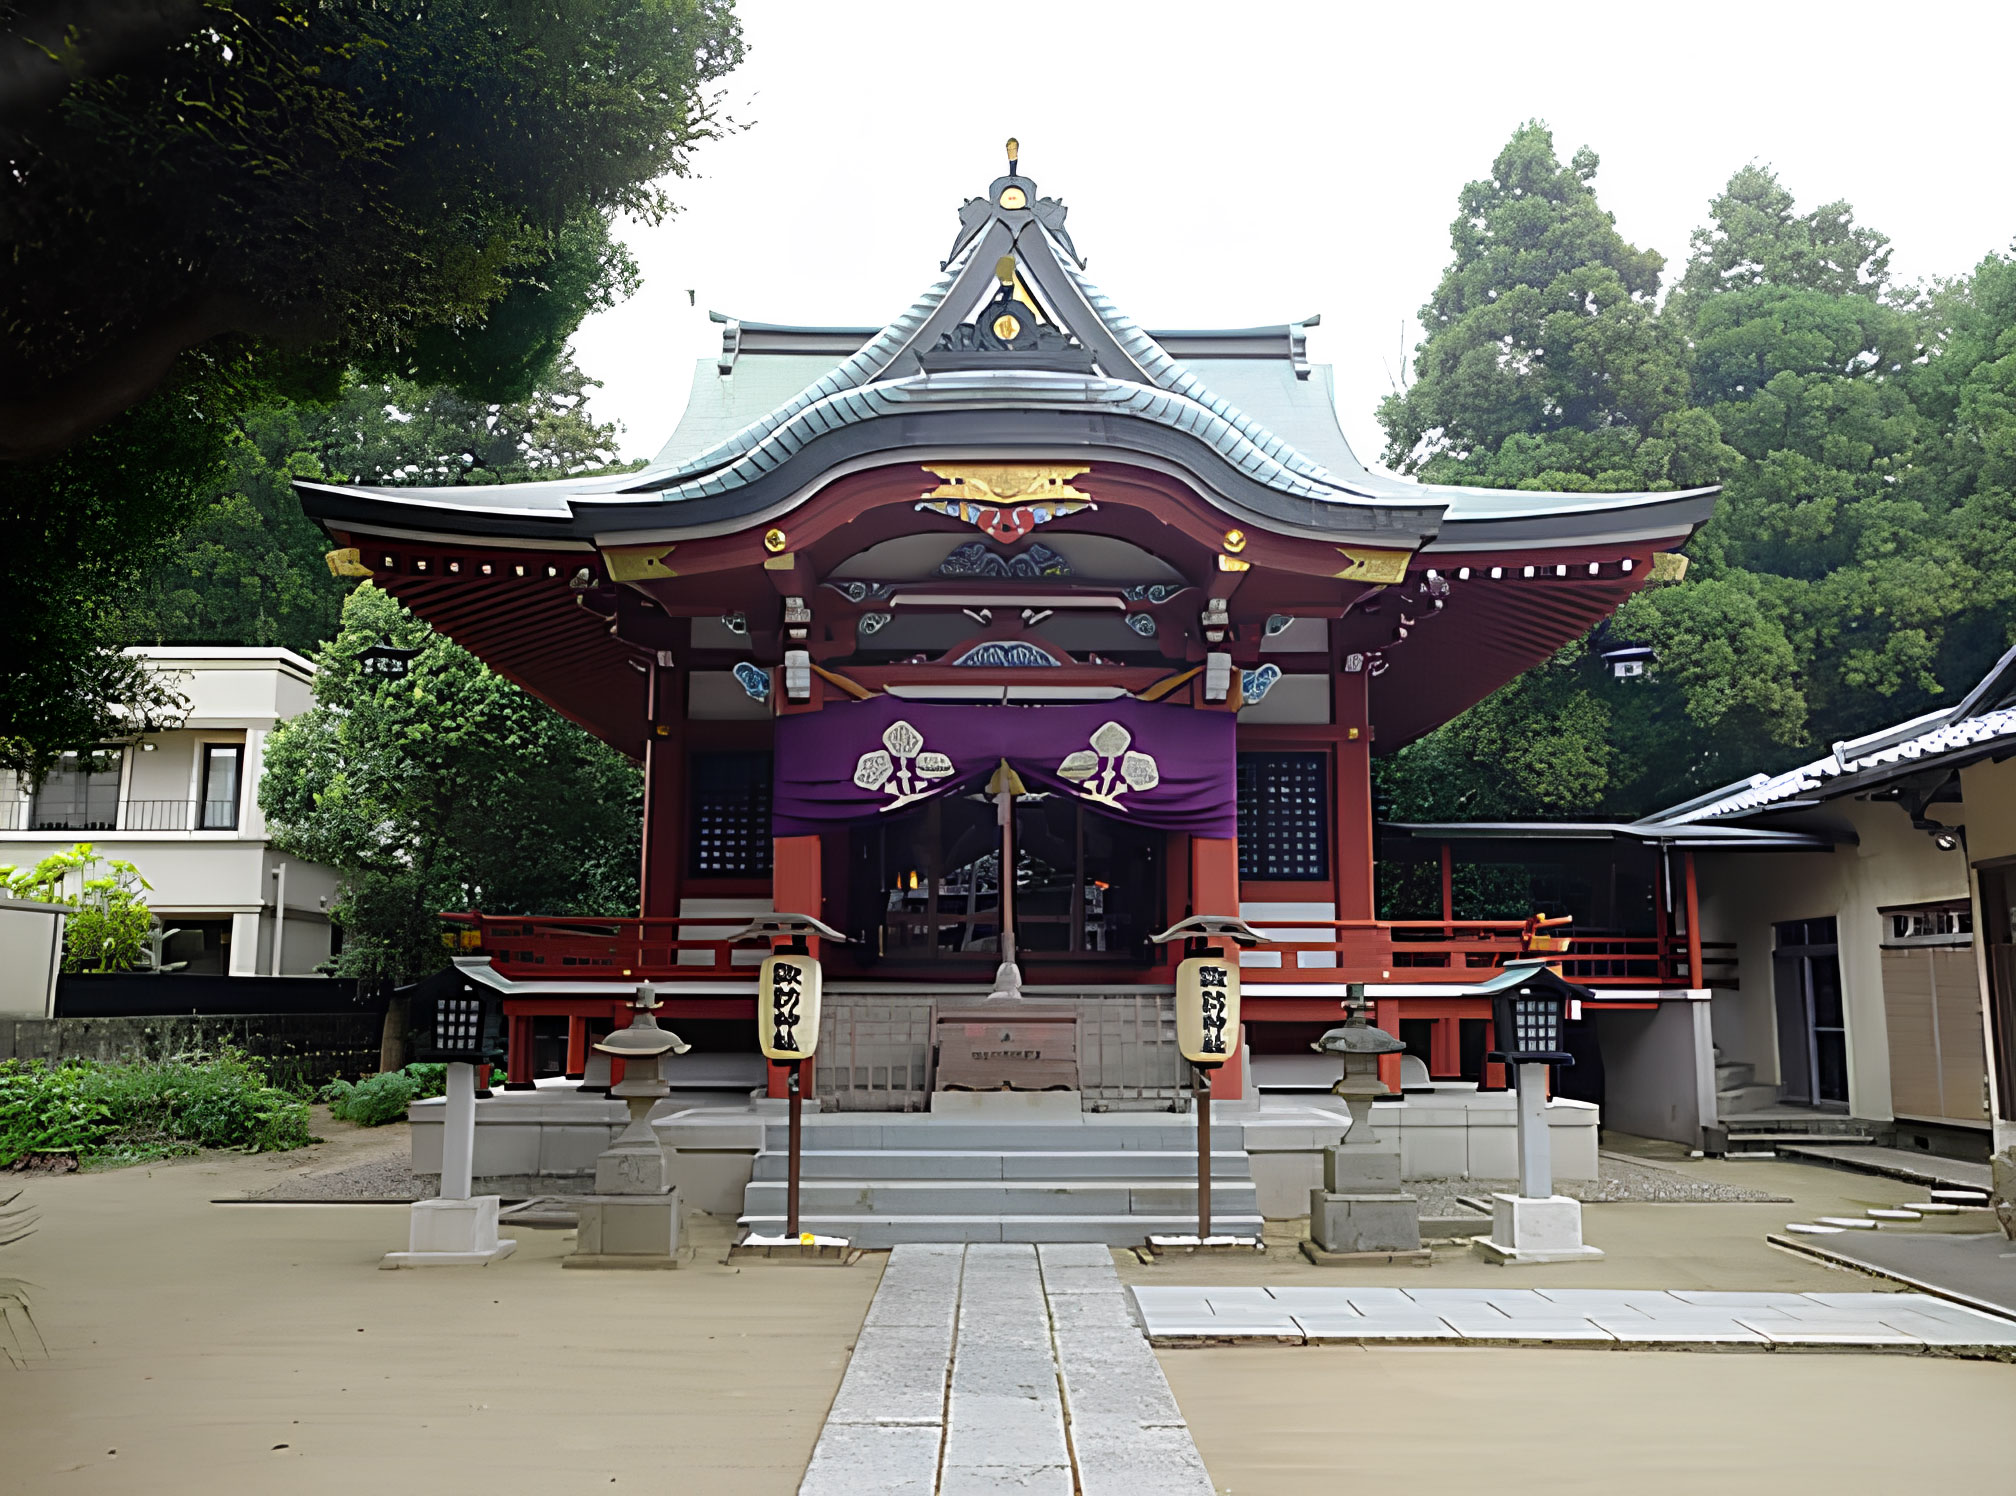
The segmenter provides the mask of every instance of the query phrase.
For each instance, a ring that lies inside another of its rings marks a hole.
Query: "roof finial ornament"
[[[1006,147],[1008,162],[1008,176],[1013,177],[1019,175],[1018,169],[1019,157],[1019,141],[1014,137],[1009,137],[1006,143]]]

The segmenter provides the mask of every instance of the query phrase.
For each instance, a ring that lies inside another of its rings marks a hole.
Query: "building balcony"
[[[1484,982],[1510,961],[1543,955],[1570,980],[1600,989],[1679,988],[1734,985],[1716,971],[1734,966],[1733,945],[1703,943],[1703,981],[1691,978],[1685,938],[1575,933],[1564,920],[1542,927],[1535,921],[1259,921],[1255,924],[1267,940],[1241,955],[1242,982],[1249,997],[1265,999],[1271,986],[1366,984],[1469,985]],[[451,929],[445,938],[461,955],[487,957],[496,973],[515,982],[685,983],[753,979],[762,949],[725,940],[735,926],[720,916],[640,919],[482,915],[445,914]],[[916,969],[884,971],[898,981],[916,980]],[[1042,981],[1040,960],[1029,970],[1031,980]],[[844,965],[849,956],[843,947],[834,957]]]
[[[198,801],[179,799],[146,799],[102,804],[47,804],[18,800],[0,804],[0,832],[53,833],[72,835],[93,833],[237,831],[240,824],[238,805],[234,800]]]

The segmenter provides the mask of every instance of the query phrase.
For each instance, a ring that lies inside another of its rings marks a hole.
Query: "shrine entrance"
[[[970,963],[975,980],[999,960],[1001,832],[994,798],[978,790],[931,801],[899,818],[849,829],[849,924],[862,958],[892,963]],[[1148,937],[1164,927],[1166,832],[1134,825],[1065,796],[1038,792],[1016,796],[1013,813],[1014,927],[1018,959],[1032,966],[1111,962],[1139,966],[1155,959]]]

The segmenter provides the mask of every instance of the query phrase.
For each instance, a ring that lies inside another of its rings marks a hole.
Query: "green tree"
[[[167,543],[123,605],[125,639],[282,646],[307,654],[334,635],[349,582],[332,577],[323,560],[330,544],[321,529],[303,515],[290,483],[295,479],[374,484],[469,485],[589,474],[617,469],[617,427],[595,422],[586,407],[591,381],[565,355],[526,400],[499,405],[479,402],[446,387],[423,388],[404,381],[346,377],[339,398],[328,404],[276,400],[246,414],[228,452],[225,472],[190,525]]]
[[[607,229],[617,212],[652,218],[671,209],[665,181],[687,170],[694,146],[723,129],[713,86],[742,55],[730,0],[582,0],[564,5],[277,0],[7,4],[0,0],[0,144],[12,171],[0,218],[10,257],[0,294],[0,515],[11,541],[0,561],[0,743],[22,764],[89,740],[110,711],[99,653],[117,641],[117,602],[161,541],[186,526],[230,460],[240,414],[278,395],[333,397],[343,370],[457,386],[493,403],[525,399],[585,313],[627,292],[636,272]]]
[[[1417,349],[1412,384],[1381,402],[1389,463],[1432,481],[1527,489],[1614,490],[1658,489],[1714,482],[1724,456],[1715,428],[1689,413],[1685,346],[1657,312],[1662,256],[1627,244],[1593,193],[1597,156],[1585,146],[1564,168],[1556,155],[1550,130],[1536,120],[1519,128],[1493,163],[1491,176],[1465,186],[1451,230],[1454,259],[1419,317],[1426,336]]]
[[[0,884],[11,896],[35,902],[73,905],[73,912],[66,918],[64,971],[102,973],[151,966],[150,937],[158,927],[143,897],[152,887],[129,860],[102,858],[91,843],[79,843],[67,850],[50,854],[33,867],[0,866]]]
[[[290,854],[333,867],[343,879],[343,894],[332,916],[345,933],[338,972],[373,982],[404,982],[446,964],[437,914],[472,907],[495,913],[632,915],[636,909],[642,781],[635,767],[416,619],[390,595],[365,582],[345,600],[341,632],[319,654],[314,708],[276,729],[268,743],[259,799],[276,845]],[[379,642],[420,650],[406,679],[365,678],[357,658]]]

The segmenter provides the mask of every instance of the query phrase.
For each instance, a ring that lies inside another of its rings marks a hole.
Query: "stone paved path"
[[[1104,1245],[898,1245],[892,1254],[800,1490],[801,1496],[955,1496],[1011,1490],[1038,1496],[1098,1496],[1210,1496],[1213,1487],[1152,1351],[1135,1320]]]
[[[1270,1340],[1298,1343],[1432,1342],[1621,1344],[1639,1346],[1709,1345],[1749,1349],[1810,1348],[2005,1352],[2016,1347],[2016,1322],[1928,1295],[1901,1293],[1804,1293],[1570,1289],[1138,1286],[1131,1289],[1149,1336],[1157,1343]]]

